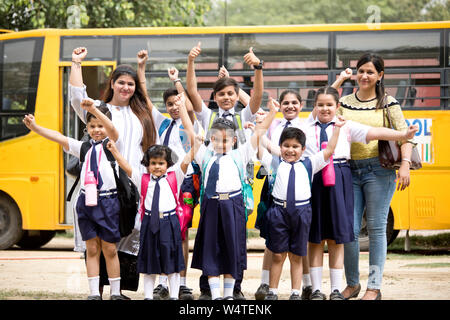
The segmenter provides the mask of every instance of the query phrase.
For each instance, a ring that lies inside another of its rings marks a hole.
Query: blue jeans
[[[356,286],[359,282],[359,259],[360,249],[358,240],[364,211],[366,207],[366,214],[367,228],[369,236],[369,272],[367,288],[372,289],[380,289],[387,250],[386,227],[390,204],[394,193],[396,184],[395,181],[396,177],[395,170],[384,169],[380,164],[378,158],[371,158],[367,159],[350,161],[353,181],[354,201],[354,227],[355,241],[344,244],[344,265],[347,285],[352,286]]]

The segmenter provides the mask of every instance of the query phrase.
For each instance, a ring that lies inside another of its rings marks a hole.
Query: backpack
[[[254,205],[254,200],[252,187],[246,180],[246,176],[244,170],[244,166],[239,152],[237,149],[233,149],[230,153],[235,164],[238,169],[241,182],[241,188],[244,201],[245,212],[246,220],[248,220],[248,215],[253,211]],[[213,155],[213,150],[207,150],[202,163],[203,173],[204,173]],[[202,174],[202,180],[200,192],[200,201],[204,200],[203,199],[204,189],[205,182],[204,181],[205,174]]]
[[[112,153],[108,150],[106,146],[109,140],[107,137],[102,144],[103,150],[107,158],[111,165],[113,171],[120,205],[119,218],[119,229],[121,237],[125,237],[131,234],[134,227],[136,214],[138,210],[139,195],[136,187],[123,169],[119,167],[119,174],[117,174],[116,167],[116,161]],[[92,147],[91,143],[88,141],[82,144],[80,151],[80,169],[85,161],[85,157],[88,151]],[[68,194],[67,201],[70,201],[76,186],[80,179],[80,173],[78,173],[77,177]]]
[[[187,222],[185,223],[186,220],[184,216],[183,208],[179,199],[177,188],[177,184],[176,175],[174,171],[169,171],[171,172],[167,172],[167,177],[166,179],[171,189],[173,195],[176,202],[176,207],[175,211],[180,222],[180,233],[182,229],[183,231],[183,226],[187,225]],[[147,195],[148,185],[150,181],[150,175],[151,174],[147,173],[142,175],[141,182],[141,186],[140,203],[139,212],[141,220],[142,221],[145,211],[145,199]]]

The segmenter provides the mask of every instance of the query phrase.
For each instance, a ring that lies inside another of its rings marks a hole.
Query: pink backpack
[[[179,198],[177,195],[177,183],[176,176],[174,171],[167,172],[167,180],[171,189],[176,202],[176,213],[180,222],[180,226],[184,225],[183,224],[184,218],[183,208],[180,203]],[[148,173],[142,175],[141,184],[141,188],[140,205],[139,210],[140,216],[142,221],[145,211],[145,200],[150,179],[150,174]],[[182,235],[182,239],[184,240],[184,236],[185,232],[180,235]],[[184,229],[182,226],[180,231]]]

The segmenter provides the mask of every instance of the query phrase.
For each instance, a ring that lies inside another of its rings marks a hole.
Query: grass
[[[443,233],[439,234],[430,236],[410,236],[410,243],[411,251],[423,250],[436,251],[438,250],[443,251],[450,251],[450,233]],[[404,237],[399,237],[392,243],[388,247],[388,251],[404,251],[405,239]]]
[[[15,289],[11,290],[0,290],[0,300],[82,300],[86,299],[86,295],[65,293],[66,292],[60,293],[55,293],[44,291],[22,291]]]

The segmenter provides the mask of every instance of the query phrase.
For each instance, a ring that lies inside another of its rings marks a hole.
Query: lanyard
[[[103,147],[101,147],[99,153],[99,159],[97,165],[97,173],[96,184],[98,184],[99,171],[100,163]],[[89,170],[90,158],[92,152],[92,148],[89,152],[89,157],[86,158],[89,159],[86,164],[85,178],[85,182],[87,178],[87,174]],[[95,145],[93,145],[93,148],[95,148]]]

